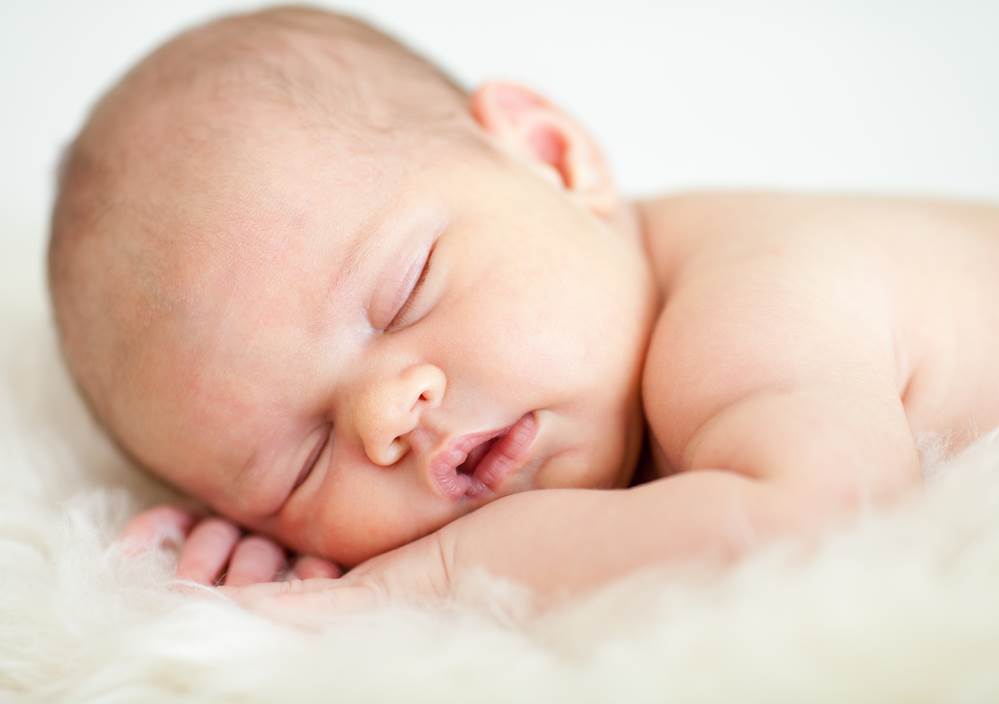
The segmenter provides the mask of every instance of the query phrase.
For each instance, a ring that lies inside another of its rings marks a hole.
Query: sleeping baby
[[[981,202],[757,192],[692,192],[635,200],[621,196],[594,140],[576,120],[527,87],[490,81],[469,92],[400,42],[353,18],[294,6],[223,18],[183,33],[141,61],[96,105],[62,162],[48,258],[50,287],[64,358],[94,417],[133,461],[207,507],[155,507],[132,520],[125,536],[138,543],[172,533],[180,544],[178,573],[265,612],[351,609],[391,599],[446,597],[459,576],[476,568],[529,586],[544,605],[644,567],[701,559],[724,564],[778,538],[813,536],[834,519],[890,500],[921,480],[918,437],[938,433],[956,452],[999,420],[999,208]]]

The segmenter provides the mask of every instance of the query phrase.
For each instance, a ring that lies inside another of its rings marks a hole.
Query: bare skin
[[[929,431],[949,437],[954,451],[999,422],[996,322],[997,209],[993,206],[927,200],[755,193],[692,193],[634,202],[621,198],[593,139],[572,118],[524,87],[491,82],[476,90],[467,104],[471,128],[488,148],[476,152],[439,149],[412,163],[393,148],[377,162],[351,159],[335,136],[300,130],[276,113],[240,113],[246,120],[192,153],[171,129],[181,118],[196,126],[211,118],[210,106],[120,97],[107,103],[86,136],[94,152],[118,146],[128,172],[118,195],[134,207],[109,209],[104,231],[154,234],[82,245],[80,280],[107,284],[109,315],[95,316],[77,337],[90,362],[76,368],[133,456],[222,515],[214,516],[163,506],[137,517],[125,534],[142,545],[171,532],[180,547],[180,576],[216,584],[255,609],[291,600],[308,613],[374,597],[446,596],[455,577],[477,566],[525,583],[545,600],[587,589],[642,566],[715,556],[727,561],[778,537],[811,534],[842,513],[892,499],[920,480],[916,437]],[[487,492],[450,498],[434,480],[432,460],[464,434],[502,427],[533,414],[539,430],[529,458]],[[138,280],[174,296],[150,301],[124,295]],[[156,200],[166,173],[170,198]],[[286,548],[311,557],[290,560]]]
[[[777,534],[827,514],[838,502],[853,508],[859,500],[888,498],[919,479],[914,439],[925,432],[948,436],[954,452],[999,423],[999,399],[988,391],[999,387],[999,339],[995,335],[999,314],[989,302],[999,299],[999,209],[981,204],[926,200],[773,193],[693,193],[638,202],[658,282],[668,303],[660,313],[643,377],[652,448],[652,476],[665,478],[694,470],[689,488],[674,480],[653,482],[633,495],[661,512],[664,491],[680,498],[677,509],[694,506],[696,515],[725,491],[710,484],[725,478],[704,473],[704,467],[735,467],[734,452],[748,458],[742,472],[782,488],[794,501],[772,503],[755,521],[758,538],[770,528]],[[551,563],[550,552],[538,549],[528,561],[520,551],[490,566],[548,591],[565,584],[565,562]],[[628,559],[595,559],[599,572],[586,572],[579,584],[597,584],[616,563],[621,573],[654,555],[664,558],[661,541],[635,539],[646,532],[618,519],[621,540],[635,548]],[[816,327],[794,316],[793,308],[806,296],[833,306],[849,305],[840,330],[823,328],[835,315],[823,316],[808,306]],[[696,535],[697,515],[677,519],[667,558],[674,558],[687,542],[692,550],[703,550],[703,535]],[[787,389],[819,382],[812,392],[773,401],[745,381],[763,379]],[[737,342],[743,364],[729,369],[704,353],[715,344],[724,352]],[[863,356],[865,376],[850,385],[843,378],[857,375],[856,369],[840,372],[832,366],[852,352]],[[215,552],[216,569],[188,574],[204,581],[215,578],[232,546]],[[868,457],[877,471],[861,476],[842,471]],[[195,542],[183,553],[182,570],[203,550]],[[811,457],[809,467],[783,465],[781,458]],[[758,405],[744,416],[738,411],[747,398]],[[835,356],[828,355],[829,334],[839,346]],[[684,320],[683,335],[670,327],[676,319]],[[812,422],[820,419],[829,432],[817,432]],[[863,432],[873,418],[879,421],[875,432]],[[733,327],[735,310],[748,322]],[[523,505],[509,508],[523,518]],[[747,350],[766,351],[755,359]],[[709,478],[702,487],[692,481]]]
[[[715,556],[726,562],[778,537],[812,535],[841,513],[891,500],[921,480],[915,439],[924,432],[948,436],[953,453],[999,422],[996,399],[996,288],[994,272],[999,259],[999,210],[991,205],[910,199],[747,193],[699,193],[641,202],[655,268],[667,299],[656,326],[643,379],[644,401],[653,448],[649,479],[625,491],[534,491],[497,501],[414,544],[372,560],[341,579],[258,585],[224,591],[243,605],[282,620],[313,628],[319,615],[347,612],[415,593],[430,599],[448,592],[457,575],[476,566],[532,586],[542,607],[645,566]]]
[[[883,402],[897,405],[903,415],[895,417],[900,443],[930,433],[944,437],[954,453],[999,423],[999,356],[999,310],[994,303],[999,297],[999,208],[992,204],[939,199],[778,193],[707,192],[665,197],[645,204],[652,231],[671,234],[650,239],[659,282],[670,291],[672,309],[700,320],[725,322],[728,309],[761,324],[744,323],[740,345],[754,347],[790,340],[824,327],[815,321],[825,308],[830,317],[849,315],[858,327],[886,332],[891,344],[883,353],[881,374],[892,381]],[[645,376],[648,411],[658,439],[672,451],[657,456],[665,473],[686,468],[682,455],[697,417],[680,421],[689,428],[667,430],[654,401],[666,371],[650,365],[667,364],[665,350],[679,345],[667,329],[668,311],[661,316]],[[796,346],[794,363],[817,370],[851,354],[849,333],[841,331],[836,348]],[[703,349],[716,330],[708,322],[694,328],[692,348]],[[807,311],[810,321],[785,319],[796,314],[794,299],[816,303]],[[874,347],[872,341],[855,335],[854,345]],[[760,311],[744,311],[755,304]]]

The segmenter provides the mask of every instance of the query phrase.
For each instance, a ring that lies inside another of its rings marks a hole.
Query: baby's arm
[[[818,272],[777,254],[755,270],[744,267],[737,273],[720,272],[702,288],[675,294],[656,329],[643,388],[650,424],[675,475],[626,490],[551,489],[519,493],[496,500],[420,540],[357,566],[340,581],[317,580],[297,586],[266,585],[232,594],[244,604],[283,618],[293,609],[302,614],[362,606],[366,599],[404,598],[411,592],[447,593],[458,575],[476,566],[533,587],[541,605],[591,588],[639,568],[705,558],[732,559],[776,537],[811,534],[838,514],[889,499],[920,479],[919,460],[900,394],[907,373],[898,369],[893,327],[876,287],[863,291],[861,281],[824,260]]]
[[[863,373],[834,385],[768,386],[737,399],[701,422],[688,443],[686,456],[692,467],[678,474],[625,490],[552,489],[523,492],[500,498],[421,539],[359,565],[341,579],[252,586],[227,592],[237,601],[273,617],[309,626],[319,618],[401,599],[433,600],[451,594],[455,581],[476,567],[531,587],[539,610],[644,567],[672,565],[693,559],[726,562],[781,536],[811,536],[834,516],[892,496],[919,479],[919,464],[899,399],[876,383],[876,368],[867,379]]]
[[[920,480],[919,458],[900,393],[911,371],[900,365],[891,304],[876,278],[852,271],[837,260],[834,250],[804,253],[777,249],[728,269],[723,266],[674,293],[657,325],[647,359],[643,392],[648,420],[675,475],[623,491],[558,490],[526,492],[487,505],[444,529],[445,547],[451,544],[458,569],[477,564],[535,587],[543,594],[584,589],[639,567],[705,557],[733,558],[776,537],[813,533],[837,515],[888,500]]]
[[[490,504],[453,524],[454,561],[462,569],[476,565],[533,586],[542,598],[577,593],[644,566],[674,564],[692,559],[728,561],[779,537],[811,535],[837,515],[889,497],[918,478],[918,460],[903,444],[892,446],[893,427],[875,415],[865,414],[871,405],[860,400],[849,418],[839,415],[840,404],[822,404],[819,389],[808,393],[765,392],[737,402],[711,419],[692,450],[692,470],[622,491],[550,490],[515,495]]]
[[[121,538],[130,554],[149,549],[166,543],[178,548],[177,577],[208,585],[221,584],[236,586],[286,579],[336,578],[342,571],[333,563],[314,556],[300,556],[290,565],[284,548],[269,538],[261,535],[245,535],[238,525],[227,519],[176,505],[160,505],[144,511],[133,518],[124,529]]]
[[[227,591],[236,601],[273,617],[309,626],[319,618],[400,599],[434,600],[451,593],[456,580],[476,567],[531,587],[539,610],[644,567],[666,566],[694,559],[728,561],[781,536],[809,536],[838,514],[890,497],[919,478],[918,460],[898,398],[867,385],[861,373],[852,384],[845,379],[835,386],[766,387],[734,401],[701,423],[687,446],[691,470],[625,490],[550,489],[518,493],[496,500],[421,539],[359,565],[341,579],[255,586]]]
[[[498,499],[419,540],[360,564],[340,579],[258,585],[226,592],[240,603],[272,617],[310,627],[320,619],[399,600],[433,601],[452,594],[456,581],[476,568],[530,587],[539,611],[642,568],[674,565],[691,559],[726,562],[780,536],[808,536],[842,510],[858,506],[866,492],[855,483],[855,460],[872,471],[871,497],[887,496],[885,485],[874,478],[879,469],[911,469],[906,452],[893,458],[877,450],[862,461],[863,444],[853,444],[847,431],[830,447],[790,441],[802,422],[824,411],[792,396],[769,409],[766,395],[735,404],[716,419],[701,441],[720,456],[740,457],[739,470],[699,468],[625,490],[552,489],[523,492]],[[840,469],[839,480],[822,476],[829,468]],[[821,457],[819,465],[808,467],[808,459]],[[826,416],[830,428],[836,427],[836,417]],[[774,416],[756,416],[756,411],[769,411]],[[849,463],[836,468],[836,462],[849,458]]]

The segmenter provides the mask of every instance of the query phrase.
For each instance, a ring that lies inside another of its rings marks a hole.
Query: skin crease
[[[499,496],[531,489],[559,487],[625,488],[631,480],[641,442],[640,382],[643,357],[659,295],[633,213],[608,197],[603,163],[581,132],[576,146],[578,196],[568,198],[555,170],[496,138],[490,151],[432,154],[409,170],[400,159],[380,164],[377,176],[344,190],[344,160],[290,129],[280,140],[243,140],[238,150],[176,164],[197,188],[173,192],[187,221],[161,216],[162,227],[205,234],[171,251],[187,292],[183,316],[149,328],[126,376],[137,383],[116,386],[113,404],[119,433],[136,457],[165,478],[234,520],[301,552],[324,555],[347,567],[433,531]],[[535,412],[540,427],[529,464],[494,494],[458,502],[442,497],[428,479],[427,466],[433,454],[461,435],[510,425],[528,412]],[[528,104],[506,106],[487,88],[472,98],[476,119],[500,136]],[[434,256],[422,287],[400,325],[384,330],[406,296],[404,277],[422,262],[432,244]],[[336,291],[330,288],[354,239],[361,237],[365,249]],[[332,426],[330,437],[306,481],[287,499],[299,471]],[[568,119],[546,104],[535,103],[531,118]],[[156,176],[136,170],[129,187],[143,189]],[[247,194],[229,204],[229,193]]]

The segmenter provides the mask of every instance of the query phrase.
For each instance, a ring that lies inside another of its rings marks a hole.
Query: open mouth
[[[460,464],[457,468],[459,474],[473,475],[479,463],[482,459],[497,442],[502,439],[503,435],[501,435],[484,442],[471,450],[465,461]]]
[[[437,453],[431,461],[429,469],[431,477],[442,494],[454,500],[464,497],[475,498],[487,491],[497,491],[506,476],[519,470],[529,459],[533,442],[538,430],[538,420],[532,411],[510,426],[492,431],[464,436],[453,442],[450,447]],[[475,446],[470,449],[464,449],[477,441]]]

